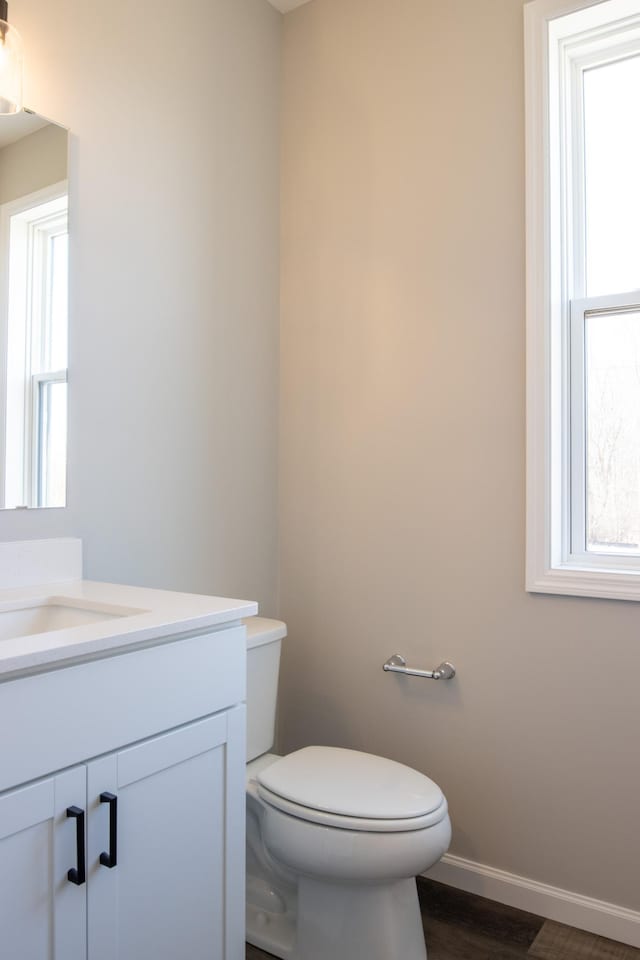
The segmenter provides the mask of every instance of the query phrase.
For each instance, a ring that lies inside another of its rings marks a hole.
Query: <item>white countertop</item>
[[[0,681],[9,680],[16,676],[64,666],[76,661],[112,655],[133,647],[179,635],[200,632],[255,615],[259,609],[257,603],[242,600],[214,597],[83,580],[69,580],[38,585],[16,586],[0,590],[0,614],[15,607],[54,598],[91,610],[93,605],[120,608],[118,612],[126,614],[101,621],[0,640]]]

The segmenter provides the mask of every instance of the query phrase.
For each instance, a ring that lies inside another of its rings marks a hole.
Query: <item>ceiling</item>
[[[20,113],[2,118],[2,123],[0,126],[0,149],[24,137],[49,124],[49,121],[35,114],[22,111]]]
[[[282,13],[286,13],[310,1],[308,0],[268,0],[272,5]]]

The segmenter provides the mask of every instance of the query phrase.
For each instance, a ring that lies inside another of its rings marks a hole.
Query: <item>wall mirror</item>
[[[27,110],[13,116],[0,116],[0,398],[0,508],[8,509],[64,506],[66,501],[68,291],[68,130]]]

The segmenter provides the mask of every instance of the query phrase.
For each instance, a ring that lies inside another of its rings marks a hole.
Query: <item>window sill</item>
[[[640,601],[640,571],[618,571],[588,568],[575,564],[564,564],[545,570],[539,574],[527,575],[526,590],[530,592],[570,596],[576,596],[633,601]]]

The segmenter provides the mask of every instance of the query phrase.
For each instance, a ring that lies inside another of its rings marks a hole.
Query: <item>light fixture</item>
[[[8,0],[0,0],[0,115],[10,115],[20,112],[22,108],[22,88],[23,48],[20,34],[7,22],[8,12]]]

